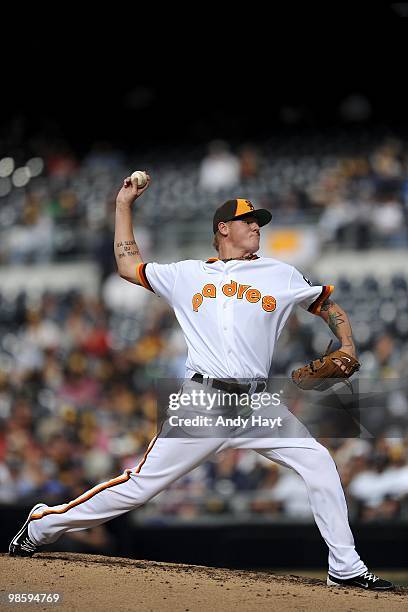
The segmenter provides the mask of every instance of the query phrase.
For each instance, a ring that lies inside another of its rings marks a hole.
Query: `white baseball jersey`
[[[333,286],[314,286],[294,267],[274,259],[254,256],[253,260],[232,260],[227,262],[214,258],[207,261],[189,260],[168,264],[149,263],[138,265],[137,272],[140,283],[146,288],[163,297],[173,309],[183,331],[188,349],[186,368],[186,378],[192,377],[195,372],[217,378],[257,379],[267,378],[277,340],[294,306],[298,305],[314,313],[318,312],[322,303],[332,292]]]

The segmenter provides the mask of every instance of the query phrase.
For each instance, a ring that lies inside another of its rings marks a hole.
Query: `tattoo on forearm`
[[[335,335],[338,335],[338,329],[340,325],[345,323],[345,320],[343,319],[341,314],[337,312],[330,312],[328,315],[328,323],[331,330],[332,330]]]
[[[116,245],[116,247],[118,247],[136,245],[136,244],[135,240],[131,240],[129,241],[117,242]]]
[[[133,257],[140,257],[140,252],[136,244],[135,240],[130,240],[126,241],[122,241],[115,244],[115,248],[118,258],[121,259],[126,256]]]
[[[330,329],[342,343],[342,346],[351,350],[355,350],[355,347],[352,335],[352,331],[350,323],[346,313],[339,308],[335,303],[330,300],[326,300],[320,309],[328,313],[325,318]]]
[[[322,303],[321,307],[321,311],[328,311],[334,304],[334,302],[328,298]]]

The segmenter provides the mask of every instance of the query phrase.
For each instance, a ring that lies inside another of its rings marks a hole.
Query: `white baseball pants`
[[[96,526],[144,504],[177,479],[192,470],[215,452],[231,447],[238,448],[250,448],[256,445],[255,450],[271,460],[294,469],[303,479],[307,488],[312,509],[316,523],[329,548],[329,571],[331,575],[344,579],[358,575],[367,569],[355,550],[353,536],[349,527],[346,503],[336,467],[328,451],[312,438],[300,439],[275,440],[277,448],[259,448],[261,440],[247,439],[238,440],[208,439],[188,439],[154,438],[140,465],[125,471],[124,475],[94,487],[69,503],[52,507],[45,507],[32,517],[29,527],[29,535],[35,544],[44,545],[55,541],[65,532],[81,530]]]

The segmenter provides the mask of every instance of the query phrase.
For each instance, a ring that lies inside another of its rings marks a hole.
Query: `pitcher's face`
[[[260,229],[257,221],[254,217],[248,216],[247,218],[230,221],[228,224],[229,232],[228,236],[232,244],[237,247],[243,249],[247,252],[254,253],[259,250],[260,238]]]

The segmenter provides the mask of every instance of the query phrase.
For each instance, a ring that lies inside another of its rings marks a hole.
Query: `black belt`
[[[195,373],[191,379],[197,382],[202,383],[206,380],[209,386],[229,393],[233,393],[242,394],[247,393],[251,390],[252,386],[251,384],[237,383],[228,383],[223,380],[212,378],[204,379],[203,374]],[[256,386],[257,387],[251,391],[254,393],[262,392],[266,390],[266,381],[259,381]]]

